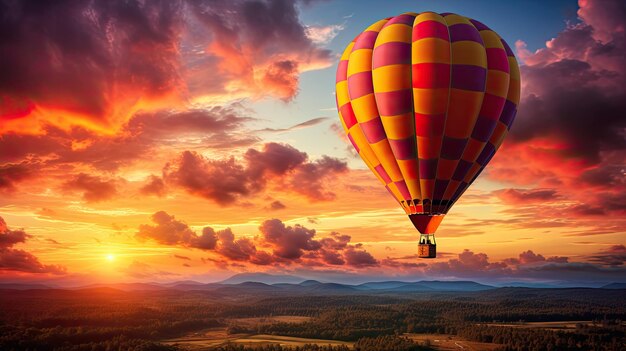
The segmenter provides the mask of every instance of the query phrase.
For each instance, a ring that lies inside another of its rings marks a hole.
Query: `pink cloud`
[[[196,233],[191,230],[186,223],[175,219],[175,217],[168,214],[164,211],[160,211],[153,214],[151,218],[156,225],[140,225],[136,237],[141,240],[152,239],[161,244],[168,245],[174,245],[179,244],[185,246],[191,246],[192,243],[197,237]]]
[[[344,257],[347,265],[361,268],[366,267],[377,266],[379,265],[379,261],[373,257],[370,253],[364,250],[358,249],[354,247],[348,247],[344,253]]]
[[[6,274],[8,272],[15,272],[41,274],[46,274],[61,275],[66,273],[66,268],[59,265],[48,265],[41,263],[37,257],[26,251],[14,248],[15,244],[22,244],[32,237],[22,230],[10,230],[2,217],[0,217],[0,270]]]
[[[96,202],[108,200],[114,197],[117,193],[116,184],[116,180],[104,180],[103,178],[83,173],[79,173],[71,179],[62,184],[62,188],[67,191],[79,191],[83,192],[83,199],[88,202]]]
[[[35,163],[23,162],[19,164],[8,164],[0,165],[0,191],[7,192],[12,192],[16,190],[17,184],[23,181],[35,176],[34,169],[38,167],[39,165]]]
[[[155,195],[161,197],[165,195],[166,191],[165,184],[162,178],[154,175],[150,175],[146,184],[140,188],[140,193],[146,195]]]
[[[325,188],[325,182],[335,176],[348,171],[346,163],[337,159],[326,156],[314,161],[309,161],[307,154],[296,149],[289,145],[274,143],[266,143],[262,150],[248,149],[242,163],[233,158],[218,160],[210,160],[194,152],[188,151],[183,152],[178,159],[166,165],[164,169],[165,181],[179,186],[191,193],[212,200],[223,206],[230,205],[243,197],[252,195],[264,190],[269,184],[279,190],[286,191],[302,195],[311,200],[320,201],[331,200],[336,195]]]
[[[578,226],[585,225],[594,227],[596,232],[612,233],[624,230],[624,223],[618,219],[626,213],[626,182],[623,176],[626,142],[623,133],[626,123],[622,113],[626,110],[626,94],[623,58],[626,54],[624,26],[625,7],[618,1],[580,1],[580,23],[569,25],[543,48],[530,53],[523,42],[517,42],[518,53],[525,64],[521,66],[522,82],[522,97],[516,122],[503,146],[486,169],[486,175],[489,179],[530,189],[522,190],[513,188],[493,193],[510,206],[541,204],[528,207],[525,213],[507,212],[519,218],[539,219],[534,224]],[[589,220],[594,216],[604,216],[604,221]]]
[[[219,240],[216,248],[216,252],[228,259],[236,261],[247,261],[257,253],[257,249],[253,241],[247,238],[242,238],[236,239],[234,234],[230,228],[225,229],[217,232],[217,236]]]
[[[235,262],[246,263],[259,266],[272,266],[283,267],[295,265],[314,267],[343,265],[347,267],[360,268],[379,266],[379,262],[359,244],[350,244],[350,236],[333,232],[328,237],[318,238],[314,229],[310,229],[300,225],[289,226],[278,219],[271,219],[263,221],[259,227],[260,235],[253,238],[245,237],[237,237],[230,228],[217,231],[210,227],[205,227],[200,235],[192,230],[188,225],[163,211],[159,211],[152,216],[152,220],[156,225],[141,224],[135,238],[139,240],[152,240],[162,245],[177,246],[202,250],[216,254],[221,258],[204,259],[226,267],[230,263]]]
[[[277,219],[271,219],[263,222],[259,229],[262,233],[264,242],[273,246],[273,252],[275,256],[287,259],[299,259],[304,253],[304,251],[314,251],[320,249],[321,245],[319,241],[312,239],[315,235],[315,230],[306,228],[299,225],[292,226],[287,226],[281,221]]]
[[[254,95],[270,95],[288,101],[296,95],[299,75],[302,71],[329,66],[331,61],[330,51],[320,48],[306,33],[306,29],[299,21],[296,3],[291,1],[275,0],[258,0],[254,1],[235,1],[206,4],[199,2],[190,3],[192,12],[198,20],[200,26],[211,33],[212,39],[207,45],[207,52],[210,58],[216,62],[217,70],[195,69],[191,85],[191,93],[202,94],[206,87],[200,84],[194,84],[196,80],[208,80],[233,93],[245,92]],[[221,78],[217,81],[210,78],[216,74]],[[207,88],[214,90],[214,86]]]
[[[249,145],[258,141],[255,137],[238,135],[238,133],[251,118],[240,115],[244,112],[240,107],[235,105],[224,107],[214,107],[202,110],[188,110],[177,112],[141,113],[134,116],[128,123],[123,126],[119,135],[102,136],[83,128],[61,129],[49,125],[45,126],[43,135],[22,134],[14,132],[0,134],[0,148],[4,151],[0,155],[0,163],[16,162],[31,158],[41,161],[29,168],[37,166],[50,167],[69,165],[85,165],[98,170],[114,171],[123,166],[132,165],[135,161],[145,159],[165,142],[173,138],[193,136],[205,139],[204,145],[210,148],[222,149]]]
[[[515,205],[541,203],[553,201],[558,198],[557,190],[551,189],[503,189],[505,190],[496,191],[496,195],[503,201],[508,204]]]

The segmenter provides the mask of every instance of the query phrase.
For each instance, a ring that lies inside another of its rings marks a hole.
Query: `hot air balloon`
[[[486,166],[502,143],[514,120],[520,95],[520,77],[518,64],[511,49],[501,37],[481,22],[451,13],[424,12],[420,13],[406,13],[376,22],[359,34],[346,48],[338,65],[336,77],[336,100],[340,119],[349,140],[365,163],[405,211],[420,234],[418,249],[419,257],[436,258],[435,232],[445,215]]]

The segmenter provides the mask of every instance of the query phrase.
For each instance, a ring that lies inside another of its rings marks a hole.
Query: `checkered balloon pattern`
[[[502,143],[514,120],[520,95],[520,77],[518,64],[511,49],[499,35],[480,22],[456,14],[426,12],[422,13],[406,13],[374,23],[348,44],[338,65],[336,77],[336,96],[340,119],[348,138],[365,163],[409,215],[445,215],[486,166]]]

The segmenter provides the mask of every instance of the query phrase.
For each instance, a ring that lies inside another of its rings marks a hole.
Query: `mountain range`
[[[462,292],[483,291],[505,287],[540,288],[564,288],[562,286],[539,283],[529,283],[515,282],[499,286],[487,285],[472,281],[433,281],[425,280],[412,282],[408,281],[376,281],[353,285],[330,282],[322,282],[315,280],[307,280],[300,277],[289,275],[276,275],[264,273],[241,273],[219,282],[209,283],[204,283],[188,280],[169,283],[130,283],[98,284],[60,289],[73,290],[78,290],[100,288],[110,288],[125,291],[148,291],[167,290],[192,291],[196,290],[207,291],[214,291],[218,293],[233,293],[251,295],[258,293],[342,294],[387,293],[436,292]],[[0,289],[26,290],[43,289],[59,289],[58,287],[42,284],[0,283]],[[626,283],[611,283],[599,287],[605,289],[626,289]]]

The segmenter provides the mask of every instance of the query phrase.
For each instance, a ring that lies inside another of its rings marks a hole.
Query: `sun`
[[[105,257],[107,261],[111,262],[115,261],[115,257],[116,259],[115,255],[111,254],[107,254]]]

